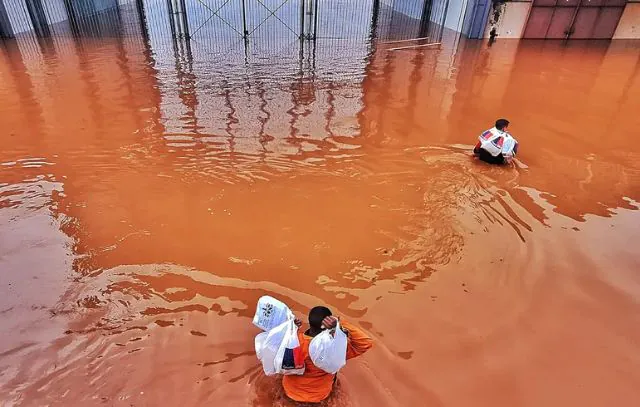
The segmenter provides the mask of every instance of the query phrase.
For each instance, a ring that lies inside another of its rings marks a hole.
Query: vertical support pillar
[[[167,0],[167,7],[169,16],[170,26],[173,38],[177,38],[177,33],[175,21],[175,12],[174,7],[173,0]]]
[[[80,29],[77,12],[73,4],[72,0],[64,0],[64,4],[65,8],[68,18],[70,28],[74,36],[80,36]]]
[[[136,0],[136,7],[138,15],[140,26],[141,33],[145,41],[149,41],[149,36],[146,15],[144,7],[144,0]]]
[[[26,4],[29,15],[35,32],[38,37],[47,37],[51,35],[47,21],[45,12],[42,0],[25,0]]]
[[[136,6],[137,11],[140,16],[145,16],[144,1],[145,0],[135,0]],[[146,21],[146,16],[145,19]]]
[[[167,0],[167,6],[169,15],[172,34],[176,38],[184,38],[188,39],[190,38],[187,14],[186,13],[186,7],[185,0]]]
[[[190,39],[190,33],[189,29],[188,18],[186,10],[186,5],[185,0],[179,0],[178,7],[179,5],[180,13],[180,18],[181,24],[182,34],[185,39]]]
[[[305,26],[306,31],[304,34],[305,40],[312,40],[315,36],[315,32],[314,32],[317,22],[315,19],[315,14],[317,10],[317,0],[302,0],[307,3],[306,6],[305,21],[306,19]]]
[[[300,78],[302,78],[304,54],[305,22],[304,24],[305,10],[306,0],[300,0],[300,24],[299,47],[299,72]]]
[[[313,11],[314,17],[314,21],[313,38],[314,42],[317,38],[317,34],[318,18],[318,4],[319,0],[314,0],[314,13]]]
[[[377,32],[379,15],[380,5],[380,0],[373,0],[372,13],[371,27],[370,34],[370,40],[376,39],[377,37]]]
[[[243,28],[243,32],[245,60],[245,64],[249,63],[248,62],[248,40],[249,32],[247,27],[246,12],[246,0],[242,0],[241,5],[242,3],[242,10]]]
[[[300,37],[299,35],[300,40],[304,40],[304,28],[305,24],[304,23],[305,9],[305,5],[306,1],[305,0],[301,0],[300,3],[301,6],[300,11]]]
[[[421,18],[420,26],[419,37],[428,37],[429,29],[431,25],[431,21],[430,18],[433,4],[433,0],[424,0],[423,8]]]
[[[246,0],[242,0],[242,9],[243,29],[243,37],[245,40],[245,42],[248,38],[248,34],[246,16]]]
[[[5,39],[14,37],[13,31],[3,0],[0,0],[0,38]]]

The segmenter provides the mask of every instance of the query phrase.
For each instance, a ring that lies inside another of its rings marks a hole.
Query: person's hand
[[[298,318],[296,318],[294,319],[294,323],[299,329],[302,325],[302,320]]]
[[[338,320],[336,317],[332,316],[328,316],[323,319],[322,323],[322,327],[325,329],[333,329],[336,327]]]

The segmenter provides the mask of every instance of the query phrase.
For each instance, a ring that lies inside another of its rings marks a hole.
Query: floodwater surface
[[[280,298],[302,317],[313,305],[324,304],[373,335],[375,348],[340,371],[337,389],[327,406],[640,406],[640,142],[640,57],[638,42],[507,42],[448,41],[439,49],[390,50],[386,44],[349,47],[328,40],[281,57],[249,58],[219,55],[194,42],[191,49],[153,44],[137,38],[71,39],[4,43],[0,60],[0,405],[134,405],[287,406],[278,379],[264,377],[254,352],[252,317],[258,297],[267,294]],[[494,167],[475,161],[469,153],[479,134],[502,115],[512,121],[511,132],[521,143],[518,166]]]

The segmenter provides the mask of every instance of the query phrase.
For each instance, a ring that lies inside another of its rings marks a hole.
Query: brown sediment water
[[[252,317],[257,298],[266,293],[282,299],[301,316],[313,305],[325,304],[371,333],[376,347],[339,373],[339,386],[326,406],[640,406],[640,203],[640,47],[637,42],[499,42],[490,48],[480,42],[445,43],[441,49],[389,51],[382,45],[355,56],[322,53],[299,64],[297,50],[290,59],[236,60],[210,56],[195,43],[187,58],[137,39],[57,39],[29,45],[8,41],[0,54],[0,328],[0,405],[178,405],[255,406],[288,405],[277,379],[264,377],[254,353]],[[478,134],[504,115],[521,145],[518,167],[494,167],[475,161],[469,154]]]

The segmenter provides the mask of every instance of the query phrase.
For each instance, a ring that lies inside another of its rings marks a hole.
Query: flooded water
[[[0,400],[2,405],[162,405],[287,406],[278,380],[264,377],[254,353],[252,317],[257,298],[265,293],[280,298],[302,316],[314,305],[324,304],[365,329],[375,338],[375,348],[340,372],[338,390],[326,404],[333,406],[639,406],[640,358],[640,144],[636,141],[640,124],[640,44],[619,42],[498,42],[491,48],[477,41],[448,42],[440,49],[389,50],[391,45],[352,47],[329,42],[276,57],[225,58],[194,42],[191,49],[150,44],[140,39],[105,39],[59,39],[38,43],[7,42],[0,53],[0,283]],[[475,161],[469,154],[478,134],[504,115],[521,145],[518,167],[494,167]]]

